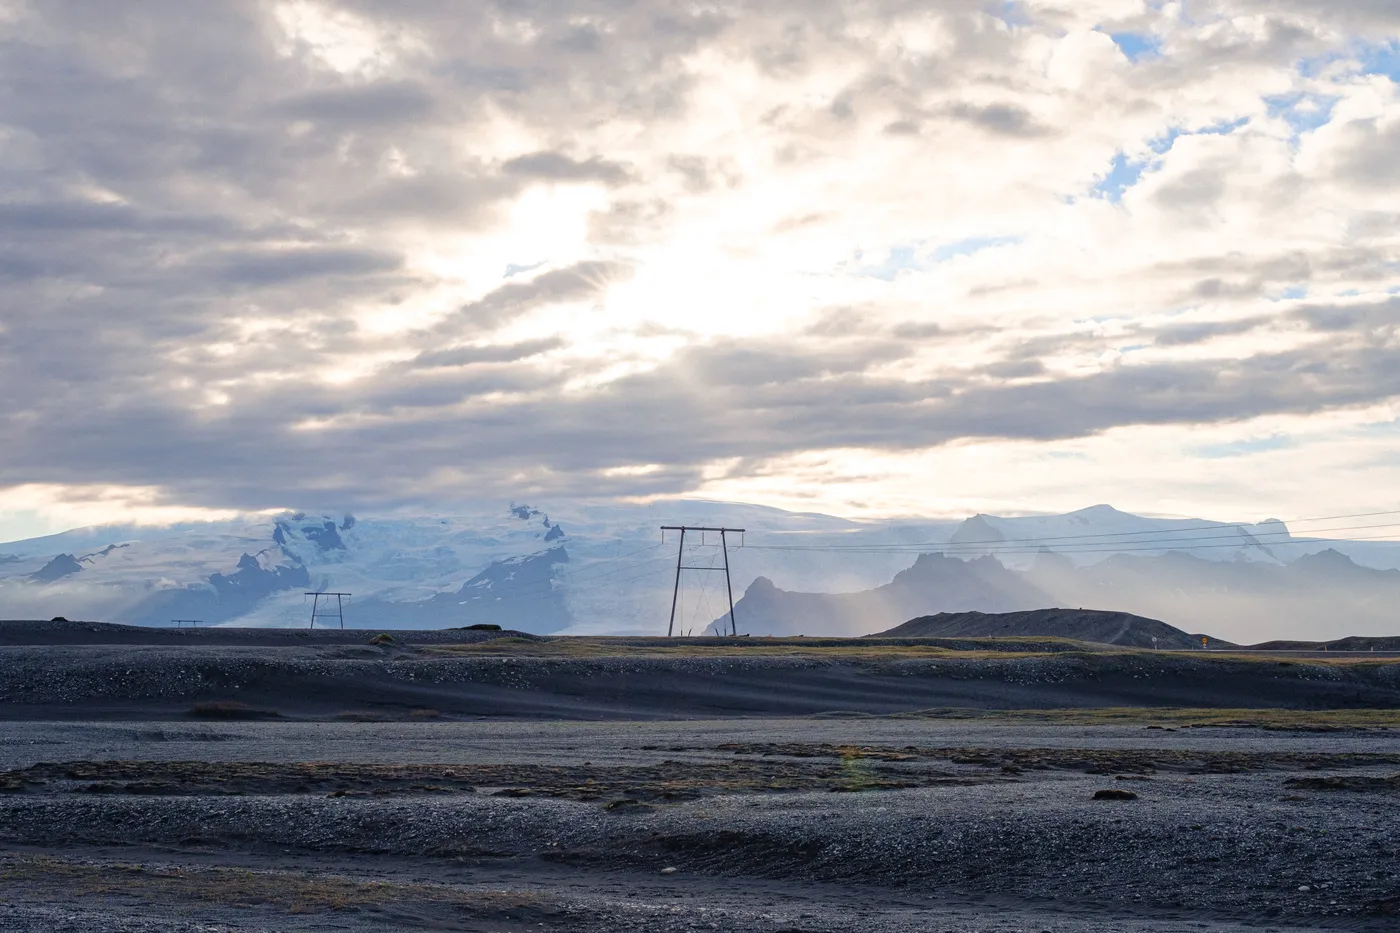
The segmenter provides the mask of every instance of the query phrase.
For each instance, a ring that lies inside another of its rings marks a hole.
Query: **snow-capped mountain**
[[[873,522],[724,502],[669,500],[643,504],[566,504],[467,503],[435,515],[365,517],[292,513],[157,528],[103,526],[0,545],[0,617],[70,617],[159,625],[194,618],[205,624],[296,626],[310,623],[309,589],[350,592],[345,624],[357,627],[442,627],[488,622],[536,632],[658,633],[667,631],[677,559],[675,532],[662,539],[660,525],[723,526],[747,529],[728,538],[735,600],[761,575],[785,590],[829,593],[865,591],[888,582],[921,554],[941,552],[965,560],[990,554],[1009,568],[1028,569],[1047,550],[1076,566],[1092,566],[1116,554],[1149,556],[1179,551],[1210,562],[1283,563],[1333,547],[1372,568],[1400,567],[1400,545],[1297,538],[1280,521],[1255,524],[1146,518],[1099,506],[1064,515],[1019,517],[975,516],[965,521],[909,520]],[[723,573],[686,571],[677,602],[676,629],[699,633],[728,608]],[[724,559],[715,533],[692,533],[686,537],[685,566],[721,567]]]

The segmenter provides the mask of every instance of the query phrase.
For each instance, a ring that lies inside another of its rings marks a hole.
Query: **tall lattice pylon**
[[[746,529],[734,528],[687,526],[660,526],[664,536],[664,532],[672,530],[680,532],[675,583],[670,619],[668,626],[668,638],[674,634],[674,624],[679,592],[680,580],[682,571],[724,571],[729,607],[729,616],[731,635],[737,635],[726,536],[729,533],[743,534]],[[683,566],[683,559],[685,534],[689,532],[719,532],[721,539],[721,545],[724,557],[723,567],[715,567]]]
[[[314,629],[318,617],[327,618],[334,618],[338,620],[340,629],[344,629],[343,603],[341,598],[348,598],[353,594],[346,592],[338,592],[316,591],[303,594],[313,596],[313,605],[310,623],[310,627]],[[322,597],[327,598],[327,610],[319,610],[319,602]],[[335,597],[335,607],[333,611],[329,608],[329,597]]]

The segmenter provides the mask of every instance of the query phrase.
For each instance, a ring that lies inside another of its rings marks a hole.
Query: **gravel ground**
[[[1015,656],[869,659],[841,655],[669,657],[627,655],[597,657],[445,656],[430,647],[385,646],[69,645],[0,645],[0,719],[173,718],[205,700],[236,700],[288,718],[326,718],[358,708],[401,718],[417,707],[448,715],[556,719],[648,719],[726,716],[808,715],[836,711],[885,714],[937,707],[971,707],[999,709],[1124,706],[1271,707],[1316,709],[1400,707],[1400,663],[1380,661],[1348,664],[1143,652]]]
[[[668,762],[679,772],[699,764],[750,760],[839,770],[857,791],[871,774],[935,769],[950,780],[939,786],[857,792],[724,793],[625,805],[541,796],[495,796],[501,788],[477,787],[476,793],[327,797],[323,792],[250,795],[94,793],[58,782],[28,793],[0,795],[0,847],[12,852],[0,870],[6,893],[0,924],[5,930],[540,930],[976,931],[1389,930],[1400,928],[1400,823],[1393,818],[1394,785],[1376,780],[1369,791],[1300,789],[1297,777],[1391,777],[1400,743],[1394,732],[1267,732],[1255,729],[1148,730],[1130,726],[1052,726],[1015,723],[800,719],[648,723],[209,724],[11,723],[0,725],[0,766],[23,769],[42,761],[468,763],[605,769]],[[296,913],[277,892],[313,876],[354,877],[366,884],[418,886],[335,907],[314,900]],[[202,895],[194,881],[221,865],[258,871],[258,895],[232,905]],[[83,870],[105,878],[104,859],[125,866],[119,883],[84,881]],[[1136,800],[1094,800],[1095,791],[1127,789]],[[468,894],[498,899],[458,903]]]
[[[1197,911],[1158,917],[1109,917],[1082,910],[1049,906],[1032,908],[993,898],[957,901],[941,896],[885,893],[880,896],[830,886],[786,885],[781,887],[730,879],[722,885],[677,874],[662,884],[636,877],[592,878],[566,885],[567,891],[542,893],[537,886],[490,892],[512,906],[471,910],[451,902],[464,895],[469,898],[482,887],[469,882],[428,888],[418,883],[403,898],[318,911],[303,906],[292,912],[261,904],[230,908],[208,903],[158,903],[133,890],[97,909],[74,905],[69,897],[62,906],[30,900],[0,904],[0,928],[17,933],[148,933],[254,931],[334,931],[441,930],[519,933],[528,930],[566,930],[572,933],[696,933],[715,930],[786,933],[1056,933],[1197,933],[1204,929],[1230,933],[1256,932],[1262,928]],[[1329,930],[1337,927],[1274,923],[1264,928],[1275,933]],[[31,899],[42,889],[20,890]],[[447,902],[446,910],[433,903],[438,897]],[[167,870],[154,862],[147,871]]]
[[[1257,933],[1261,927],[1205,913],[1183,912],[1173,917],[1107,917],[1076,909],[1032,908],[989,899],[954,903],[936,896],[886,895],[878,899],[831,887],[787,886],[781,890],[740,882],[695,885],[679,879],[663,887],[633,878],[593,882],[586,893],[544,894],[532,889],[528,906],[474,915],[463,910],[435,910],[421,901],[344,908],[318,914],[304,908],[292,914],[273,908],[246,905],[237,910],[201,904],[157,905],[134,894],[100,909],[35,903],[0,903],[0,928],[17,933],[164,933],[254,931],[317,933],[324,931],[448,930],[487,933],[522,933],[527,930],[566,930],[572,933],[694,933],[717,930],[763,933],[1057,933],[1199,933],[1202,929],[1229,933]],[[1337,927],[1274,923],[1263,928],[1278,933],[1309,933]]]
[[[1303,731],[1224,728],[1146,729],[1139,725],[1059,725],[989,719],[969,720],[768,718],[676,721],[608,722],[509,721],[356,723],[352,722],[8,722],[0,725],[0,769],[23,768],[42,761],[123,759],[137,760],[533,763],[588,761],[603,763],[655,762],[692,755],[711,756],[717,745],[794,742],[943,747],[1126,749],[1145,748],[1210,752],[1246,749],[1260,753],[1400,753],[1400,729]]]

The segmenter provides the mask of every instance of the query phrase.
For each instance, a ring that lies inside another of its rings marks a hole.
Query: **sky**
[[[858,516],[1065,511],[1104,501],[1137,513],[1257,520],[1394,509],[1400,482],[1400,4],[1393,0],[696,2],[657,0],[233,2],[170,0],[0,0],[0,539],[101,522],[171,522],[277,508],[394,511],[490,497],[523,501],[699,496]]]

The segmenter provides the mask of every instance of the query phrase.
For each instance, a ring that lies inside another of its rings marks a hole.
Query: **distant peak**
[[[1069,514],[1080,515],[1124,515],[1129,514],[1123,512],[1108,504],[1097,504],[1077,511]]]
[[[81,571],[84,569],[81,563],[71,554],[66,553],[55,556],[41,569],[30,575],[30,579],[39,582],[51,582]]]
[[[992,526],[988,520],[989,516],[985,516],[980,513],[964,521],[954,533],[950,543],[962,545],[971,545],[1000,542],[1004,540],[1004,536]]]
[[[109,556],[113,551],[129,547],[129,544],[123,544],[110,544],[99,550],[85,555],[77,560],[81,562],[92,563],[96,558]]]
[[[1306,554],[1298,558],[1295,562],[1300,565],[1317,568],[1360,568],[1351,557],[1333,548],[1328,548],[1314,554]]]
[[[528,505],[512,503],[509,507],[510,514],[523,521],[527,521],[535,517],[544,517],[540,510],[533,508]]]

